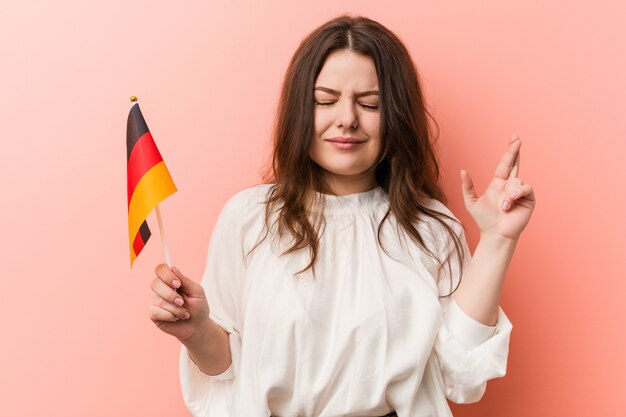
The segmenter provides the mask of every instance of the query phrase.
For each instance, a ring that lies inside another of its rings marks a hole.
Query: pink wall
[[[206,248],[215,217],[227,197],[256,181],[268,150],[268,138],[282,74],[300,39],[311,29],[339,13],[349,11],[370,16],[391,28],[404,39],[421,71],[430,107],[441,127],[440,148],[444,180],[453,211],[468,224],[471,247],[476,244],[476,230],[462,206],[458,170],[469,169],[478,187],[484,187],[512,132],[523,138],[520,178],[534,186],[539,203],[511,266],[501,303],[514,324],[507,377],[491,382],[482,403],[454,407],[456,416],[619,416],[626,407],[622,376],[626,371],[624,255],[624,170],[626,89],[626,7],[624,2],[603,0],[575,6],[570,1],[400,2],[359,1],[267,2],[227,2],[187,1],[176,7],[169,1],[4,2],[0,16],[0,171],[3,191],[1,221],[2,255],[0,416],[158,416],[187,415],[180,395],[177,372],[178,343],[157,330],[147,316],[153,267],[163,259],[157,233],[130,272],[128,265],[125,171],[125,123],[131,94],[138,96],[151,129],[180,191],[162,205],[174,264],[196,279],[203,271]]]

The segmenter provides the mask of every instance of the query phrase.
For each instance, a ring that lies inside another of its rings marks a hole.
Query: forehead
[[[334,52],[328,56],[316,81],[315,87],[321,86],[339,90],[369,90],[378,88],[378,82],[375,65],[372,58],[345,50]]]

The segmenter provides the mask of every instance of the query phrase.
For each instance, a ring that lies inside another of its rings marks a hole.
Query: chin
[[[368,170],[361,167],[322,167],[325,171],[332,175],[343,176],[355,176],[363,174]]]

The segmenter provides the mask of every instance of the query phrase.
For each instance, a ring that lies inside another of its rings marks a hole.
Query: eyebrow
[[[366,91],[355,93],[354,96],[355,98],[372,95],[379,95],[379,91],[377,90],[368,90],[370,91]],[[337,96],[341,96],[341,92],[325,87],[320,87],[315,87],[314,91],[315,90],[318,90],[329,93]]]

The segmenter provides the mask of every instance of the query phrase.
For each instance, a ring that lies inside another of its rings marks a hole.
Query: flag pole
[[[159,205],[157,205],[155,209],[156,211],[159,228],[161,238],[164,249],[167,267],[171,268],[171,262],[165,236],[164,228],[161,216]]]

